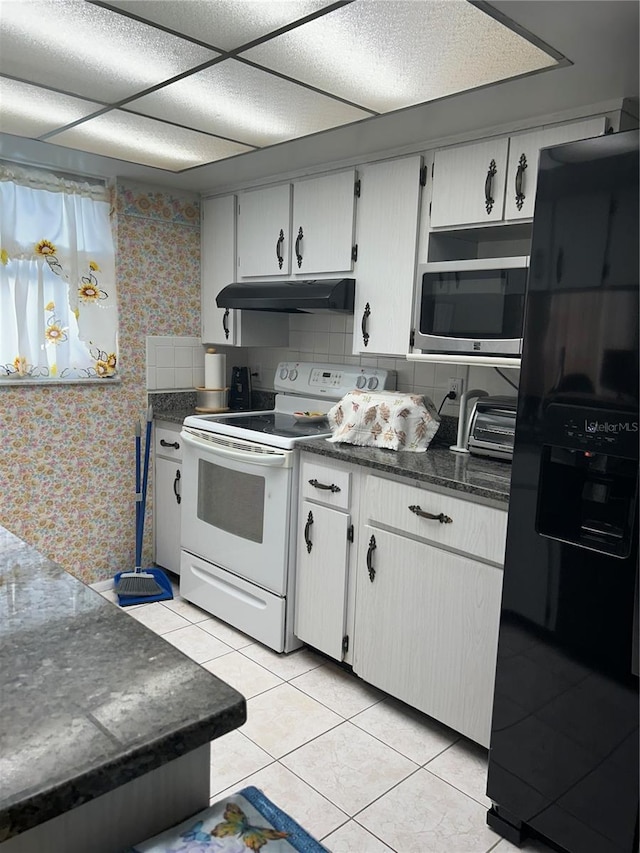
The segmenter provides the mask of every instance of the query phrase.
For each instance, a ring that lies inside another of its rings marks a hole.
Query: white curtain
[[[0,164],[0,380],[52,380],[112,379],[118,375],[117,352],[118,319],[114,251],[110,219],[110,205],[107,188],[69,180],[45,173]]]

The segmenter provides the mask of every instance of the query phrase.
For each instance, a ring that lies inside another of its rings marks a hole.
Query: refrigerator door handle
[[[632,673],[637,676],[640,676],[639,667],[639,646],[640,642],[639,623],[639,603],[638,598],[639,594],[638,563],[636,561],[636,576],[634,602],[633,628],[632,631]]]

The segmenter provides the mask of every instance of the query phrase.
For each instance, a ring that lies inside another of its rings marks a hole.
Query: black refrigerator
[[[537,836],[570,853],[635,853],[638,849],[638,381],[638,256],[638,134],[635,130],[545,149],[541,154],[533,229],[512,475],[487,790],[493,805],[486,816],[489,825],[518,846],[526,836]]]

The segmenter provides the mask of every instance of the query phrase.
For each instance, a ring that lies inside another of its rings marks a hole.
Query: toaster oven
[[[471,454],[491,457],[511,461],[513,453],[517,406],[517,396],[486,396],[477,400],[472,411],[469,428],[468,448]]]

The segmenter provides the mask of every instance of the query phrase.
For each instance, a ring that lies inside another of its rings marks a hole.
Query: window
[[[118,375],[117,333],[118,323],[114,252],[108,191],[105,186],[73,181],[46,173],[20,169],[9,164],[0,164],[0,381],[38,381],[55,382],[115,379]]]

